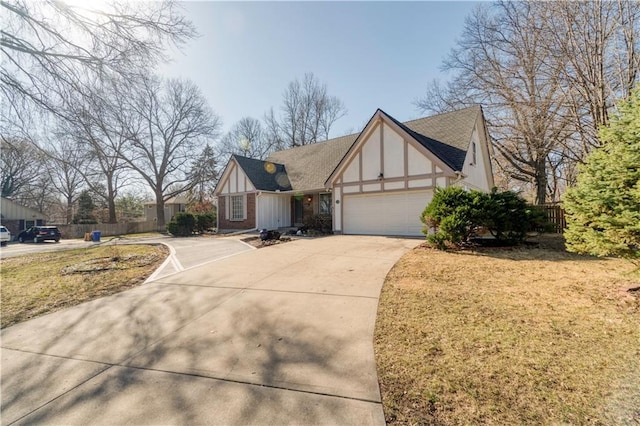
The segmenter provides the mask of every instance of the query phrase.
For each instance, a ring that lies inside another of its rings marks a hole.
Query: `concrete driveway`
[[[148,282],[180,272],[190,269],[195,268],[236,255],[248,250],[254,250],[255,248],[241,241],[240,237],[236,238],[219,238],[197,237],[180,238],[168,237],[158,237],[156,238],[126,239],[126,243],[160,243],[164,244],[170,248],[170,254],[166,261],[157,269],[147,281]]]
[[[2,424],[8,424],[306,424],[384,424],[372,346],[372,338],[380,288],[387,273],[401,255],[422,241],[379,237],[336,236],[309,240],[301,240],[240,254],[162,278],[137,288],[87,303],[2,330]]]

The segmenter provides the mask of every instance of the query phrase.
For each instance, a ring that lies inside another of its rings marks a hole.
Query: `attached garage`
[[[489,191],[493,186],[489,140],[481,107],[479,105],[402,123],[380,109],[376,111],[361,132],[273,153],[265,161],[232,154],[214,192],[219,201],[218,229],[279,228],[297,224],[314,215],[331,216],[332,231],[337,234],[349,234],[423,237],[420,215],[432,200],[435,189],[457,185],[463,188]],[[238,215],[230,215],[231,200],[237,200]]]
[[[344,224],[343,229],[344,234],[358,234],[410,236],[422,236],[423,225],[419,218],[427,204],[432,200],[434,190],[424,190],[422,191],[368,194],[344,195],[343,200]]]

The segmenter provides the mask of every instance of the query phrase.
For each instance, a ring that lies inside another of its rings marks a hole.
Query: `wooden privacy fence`
[[[142,221],[140,222],[133,222],[110,224],[81,224],[57,225],[57,226],[61,233],[63,238],[82,238],[86,233],[90,233],[94,231],[101,231],[101,236],[110,236],[149,232],[157,231],[157,221]]]
[[[563,233],[566,226],[565,212],[561,205],[557,204],[548,204],[540,206],[546,214],[549,221],[553,226],[553,232],[558,233]]]

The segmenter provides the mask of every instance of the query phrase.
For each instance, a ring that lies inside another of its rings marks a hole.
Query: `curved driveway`
[[[158,237],[149,239],[131,240],[127,241],[127,243],[161,242],[169,247],[171,252],[166,261],[149,277],[148,282],[180,272],[190,269],[206,265],[241,253],[248,250],[253,250],[255,248],[243,242],[238,238],[219,238],[197,237],[182,238],[164,237]]]
[[[102,424],[384,424],[373,354],[372,339],[379,294],[386,274],[401,255],[418,244],[420,240],[373,237],[337,236],[308,240],[300,240],[263,249],[253,250],[168,276],[128,291],[86,303],[2,330],[2,424]]]

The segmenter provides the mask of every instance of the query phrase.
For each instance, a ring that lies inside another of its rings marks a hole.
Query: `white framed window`
[[[331,215],[331,210],[332,200],[331,193],[323,193],[319,194],[319,214],[324,215]]]
[[[472,142],[472,165],[476,165],[477,161],[477,156],[476,143],[474,142]]]
[[[231,196],[230,199],[231,203],[230,204],[230,220],[244,220],[244,196],[239,195],[237,196]]]

